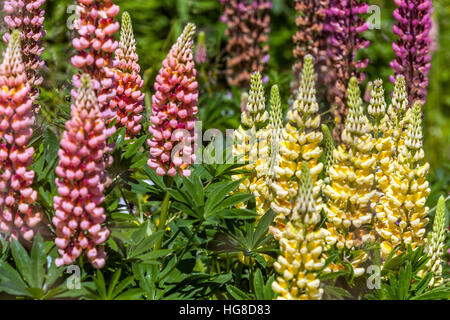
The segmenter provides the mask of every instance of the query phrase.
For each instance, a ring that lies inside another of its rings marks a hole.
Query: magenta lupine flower
[[[185,176],[189,176],[191,172],[187,168],[195,159],[192,145],[195,139],[194,132],[194,127],[197,120],[195,116],[198,110],[198,96],[196,76],[197,72],[194,66],[193,45],[193,37],[195,33],[195,25],[189,22],[164,61],[154,84],[155,93],[152,97],[152,109],[151,124],[149,131],[152,136],[147,142],[150,147],[150,157],[148,163],[149,167],[153,168],[160,177],[167,173],[171,176],[175,176],[177,172]]]
[[[79,18],[74,21],[74,27],[79,36],[72,40],[73,45],[78,52],[71,60],[72,64],[77,68],[81,69],[80,73],[85,73],[89,74],[93,82],[93,88],[97,97],[103,117],[107,121],[111,120],[116,114],[116,103],[115,99],[116,94],[114,82],[113,59],[113,54],[119,46],[118,42],[114,40],[114,34],[119,28],[119,22],[114,20],[119,12],[119,7],[110,0],[78,0],[78,5],[76,11]],[[74,75],[74,82],[75,87],[79,88],[79,75]],[[114,126],[107,133],[109,137],[115,130]],[[73,94],[75,100],[76,98],[76,92],[74,89]]]
[[[43,78],[39,72],[44,67],[44,61],[41,60],[41,55],[44,50],[42,46],[42,40],[46,33],[43,29],[44,15],[45,11],[43,9],[46,0],[5,0],[3,8],[6,14],[4,21],[10,29],[3,37],[4,42],[8,42],[11,36],[11,30],[16,29],[21,31],[21,42],[23,62],[25,66],[25,70],[27,75],[27,80],[31,87],[32,98],[36,99],[40,93],[37,87],[43,82]]]
[[[55,215],[52,220],[56,230],[56,236],[55,241],[60,257],[55,260],[57,266],[72,264],[84,251],[87,257],[95,268],[103,268],[106,255],[101,244],[105,242],[109,235],[109,230],[101,224],[107,219],[104,210],[101,206],[104,200],[105,165],[104,154],[106,143],[106,126],[100,111],[100,107],[92,87],[92,81],[88,75],[84,73],[81,77],[76,101],[71,107],[71,118],[66,124],[66,129],[63,134],[58,155],[60,160],[56,170],[57,177],[55,181],[59,195],[54,197],[54,203]]]
[[[0,231],[17,239],[21,236],[27,240],[31,240],[34,235],[33,228],[41,221],[42,215],[36,208],[37,192],[31,187],[35,172],[26,168],[32,164],[34,149],[27,146],[32,133],[32,126],[34,122],[34,117],[32,113],[32,102],[30,85],[27,81],[26,70],[22,60],[22,51],[20,41],[21,35],[19,31],[14,31],[11,36],[4,57],[3,62],[0,66],[0,188]]]
[[[140,124],[142,117],[144,94],[141,90],[144,83],[139,74],[140,70],[140,66],[138,63],[138,56],[136,52],[136,47],[130,15],[125,11],[122,16],[122,21],[121,36],[118,48],[115,53],[115,79],[117,96],[115,98],[117,104],[116,125],[117,130],[126,125],[126,137],[134,137],[140,132],[142,125]]]
[[[428,82],[428,75],[430,67],[431,55],[430,49],[432,42],[430,35],[430,31],[432,27],[432,22],[431,15],[433,11],[432,0],[394,0],[395,4],[399,7],[393,11],[394,18],[397,20],[397,24],[393,26],[393,32],[398,36],[398,40],[391,45],[396,55],[396,59],[390,64],[396,76],[403,75],[406,81],[410,106],[413,106],[413,101],[418,100],[425,101],[426,97]],[[391,76],[392,83],[395,83],[395,77]]]
[[[368,65],[368,59],[356,60],[355,57],[358,50],[369,47],[369,42],[359,35],[368,29],[368,23],[360,16],[368,12],[368,4],[355,0],[329,0],[329,8],[325,10],[327,14],[327,22],[324,26],[324,30],[329,34],[328,41],[328,65],[331,73],[326,78],[328,81],[328,100],[332,107],[335,118],[336,127],[333,133],[335,140],[340,141],[341,133],[344,127],[344,120],[348,111],[346,105],[346,91],[348,83],[351,77],[355,76],[360,82],[364,80],[365,75],[360,71]]]

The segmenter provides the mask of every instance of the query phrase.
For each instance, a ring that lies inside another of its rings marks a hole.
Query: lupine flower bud
[[[270,208],[270,204],[273,199],[273,194],[269,186],[272,184],[275,177],[275,168],[277,165],[280,138],[282,130],[282,118],[281,101],[278,86],[274,85],[271,89],[269,120],[268,125],[262,128],[257,131],[258,143],[258,147],[259,151],[255,169],[256,175],[251,182],[249,188],[255,196],[257,213],[261,216]]]
[[[294,79],[292,88],[295,97],[299,84],[299,78],[303,63],[304,57],[309,54],[315,57],[315,69],[319,75],[317,85],[320,89],[324,83],[324,75],[326,74],[327,48],[326,33],[324,28],[327,18],[326,10],[329,4],[329,0],[321,0],[317,1],[311,0],[295,0],[294,3],[298,15],[295,21],[299,29],[293,37],[293,41],[295,45],[293,52],[293,56],[297,61],[293,67]]]
[[[25,71],[27,76],[27,80],[30,85],[31,91],[31,98],[35,101],[39,95],[39,89],[37,88],[43,81],[43,77],[39,73],[45,64],[41,59],[41,55],[44,50],[42,46],[42,40],[46,33],[43,29],[44,15],[45,12],[43,8],[46,0],[5,0],[3,8],[6,13],[4,20],[10,30],[3,36],[3,40],[7,42],[11,39],[11,30],[19,30],[21,33],[21,43],[23,62],[25,66]],[[40,108],[37,106],[35,112]]]
[[[318,177],[324,164],[317,162],[323,151],[319,145],[322,140],[322,134],[318,129],[320,122],[319,108],[316,98],[314,69],[312,56],[307,55],[304,60],[300,82],[296,100],[287,114],[289,122],[283,129],[278,158],[278,166],[275,167],[276,179],[271,186],[276,196],[271,206],[274,211],[279,215],[280,219],[285,216],[289,216],[292,212],[291,200],[297,193],[297,182],[291,178],[295,175],[299,178],[301,174],[301,161],[308,161],[313,179],[315,196],[320,208],[321,198],[317,196],[323,183]]]
[[[282,223],[271,227],[271,231],[279,242],[281,253],[274,265],[275,269],[279,275],[272,284],[273,291],[281,295],[277,299],[298,300],[316,300],[321,299],[323,293],[318,276],[318,270],[324,267],[326,259],[323,253],[326,244],[325,239],[327,231],[321,228],[314,230],[321,219],[320,214],[320,209],[316,205],[316,200],[314,199],[313,182],[308,163],[303,161],[301,168],[302,174],[298,182],[299,186],[298,196],[294,199],[293,214]]]
[[[63,134],[58,155],[60,160],[56,170],[57,177],[55,181],[59,195],[54,197],[54,203],[55,215],[52,220],[56,230],[56,237],[55,241],[60,257],[55,260],[56,266],[70,265],[84,252],[89,260],[95,268],[102,268],[105,264],[106,253],[101,245],[107,240],[110,232],[103,224],[106,218],[102,204],[104,200],[105,167],[104,154],[107,139],[106,134],[105,123],[101,114],[99,104],[92,87],[92,81],[88,75],[84,73],[81,77],[76,100],[71,107],[71,118],[66,124],[66,129]]]
[[[342,132],[344,128],[343,123],[348,111],[346,107],[346,87],[351,77],[356,77],[360,83],[366,77],[360,70],[365,68],[368,63],[368,59],[358,60],[355,59],[357,52],[368,47],[370,43],[359,35],[368,29],[368,23],[360,16],[368,11],[368,4],[355,0],[329,0],[329,8],[326,10],[327,14],[327,22],[324,27],[325,31],[329,33],[328,40],[328,69],[334,71],[327,76],[328,82],[328,98],[329,102],[334,109],[333,114],[335,118],[336,125],[333,133],[335,140],[340,142]]]
[[[397,22],[393,27],[393,32],[398,36],[398,40],[391,45],[396,55],[396,59],[390,64],[396,76],[400,74],[405,76],[409,101],[412,105],[413,101],[418,100],[425,101],[428,83],[428,75],[431,64],[431,49],[432,40],[430,36],[430,31],[432,27],[431,15],[433,11],[432,0],[396,0],[394,1],[398,8],[394,10],[393,15]],[[391,80],[394,84],[395,78],[391,76]]]
[[[266,105],[261,74],[257,72],[251,75],[250,90],[245,108],[241,115],[241,124],[238,129],[234,131],[234,137],[235,141],[232,152],[233,156],[240,157],[239,162],[246,164],[245,169],[253,172],[239,185],[239,191],[244,192],[256,192],[257,180],[260,185],[265,182],[262,180],[258,181],[258,179],[267,173],[267,168],[269,152],[268,129],[264,126],[269,116],[265,109]],[[243,178],[243,175],[235,175],[231,178],[235,180]],[[258,212],[264,214],[262,207]]]
[[[119,22],[114,20],[119,12],[119,7],[114,4],[112,0],[78,0],[78,5],[76,11],[78,18],[74,22],[74,27],[78,35],[72,42],[73,46],[77,51],[77,55],[72,57],[71,62],[76,68],[80,69],[80,73],[85,73],[89,74],[93,82],[93,89],[97,97],[100,109],[106,122],[116,116],[116,93],[114,81],[113,58],[113,54],[119,46],[118,42],[114,40],[114,34],[119,28]],[[80,82],[80,75],[75,75],[73,80],[75,87],[79,88]],[[108,136],[112,135],[115,130],[115,126],[106,132]],[[77,91],[73,89],[72,94],[74,99],[77,99]]]
[[[381,79],[378,79],[373,82],[370,95],[369,101],[368,112],[374,119],[376,124],[378,124],[381,118],[385,115],[386,109],[386,104],[384,96],[384,91],[383,84]]]
[[[205,33],[202,31],[199,33],[197,46],[196,51],[196,56],[195,60],[198,65],[205,63],[207,60],[207,48],[205,42]]]
[[[397,245],[401,245],[400,252],[405,251],[408,244],[414,249],[424,244],[425,228],[428,222],[427,214],[428,208],[424,206],[430,190],[426,177],[429,169],[429,163],[422,165],[420,163],[424,156],[422,145],[421,112],[421,101],[416,101],[414,107],[405,115],[404,119],[399,119],[398,126],[399,136],[395,143],[397,152],[393,162],[391,162],[386,181],[378,187],[384,192],[376,211],[376,229],[381,238],[381,254],[384,259]]]
[[[329,169],[334,165],[335,161],[333,153],[334,153],[335,147],[333,138],[331,132],[328,127],[324,124],[322,124],[322,131],[324,139],[325,163],[324,161],[325,167],[325,171],[328,177],[329,173]]]
[[[441,196],[438,201],[436,209],[436,213],[433,225],[433,229],[427,243],[425,247],[425,251],[430,258],[425,268],[428,272],[429,271],[433,272],[434,276],[430,284],[431,285],[438,286],[443,283],[442,274],[442,269],[444,249],[446,232],[445,213],[445,200],[443,196]]]
[[[134,137],[140,132],[142,125],[140,124],[142,117],[144,94],[141,90],[144,83],[139,74],[140,66],[138,63],[138,56],[136,52],[136,45],[133,32],[131,18],[127,11],[122,14],[121,38],[120,36],[119,48],[115,52],[115,74],[116,94],[115,101],[117,105],[116,124],[117,129],[124,126],[126,127],[126,137]]]
[[[31,187],[35,172],[26,168],[32,164],[34,151],[33,147],[27,147],[32,133],[32,126],[34,122],[34,117],[32,113],[32,102],[30,85],[27,81],[26,68],[22,61],[21,31],[14,31],[11,35],[0,69],[0,85],[2,89],[0,93],[0,225],[0,231],[17,239],[21,236],[26,240],[31,240],[34,235],[33,228],[41,221],[42,215],[36,208],[37,192]]]
[[[270,11],[272,7],[272,1],[266,0],[220,0],[225,9],[220,21],[227,24],[226,34],[228,38],[228,42],[226,48],[228,54],[227,63],[227,78],[229,85],[247,87],[251,76],[249,71],[256,72],[262,72],[269,59],[269,47],[268,43],[270,28]]]
[[[342,134],[342,140],[346,144],[341,144],[333,153],[335,164],[328,170],[330,183],[324,187],[324,192],[328,200],[327,204],[324,208],[328,221],[327,226],[328,230],[331,234],[327,242],[331,245],[335,244],[338,249],[355,250],[363,242],[374,236],[366,233],[365,227],[371,223],[372,217],[370,203],[376,199],[378,194],[375,187],[376,157],[373,152],[374,140],[370,132],[371,126],[363,111],[361,93],[358,86],[357,79],[353,77],[349,82],[348,93],[348,102],[349,111],[345,123],[345,128]],[[355,269],[355,273],[360,274],[361,268],[357,268],[358,264],[362,262],[367,258],[367,253],[349,260]]]
[[[164,61],[154,84],[155,93],[152,98],[152,114],[150,118],[151,124],[149,131],[152,136],[147,142],[150,147],[150,156],[148,164],[159,176],[163,176],[167,173],[171,176],[175,176],[178,171],[181,175],[190,176],[190,170],[186,168],[195,161],[195,157],[192,146],[195,139],[194,132],[194,127],[197,120],[196,116],[198,109],[198,84],[196,80],[197,71],[194,66],[193,45],[193,37],[195,33],[195,24],[188,23],[183,32],[175,43]]]

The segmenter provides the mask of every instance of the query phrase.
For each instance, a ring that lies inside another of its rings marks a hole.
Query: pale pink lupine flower
[[[34,122],[34,117],[32,113],[32,101],[30,89],[30,85],[27,81],[26,70],[22,60],[22,51],[20,41],[20,31],[14,31],[11,36],[5,53],[3,62],[0,67],[0,125],[0,231],[17,239],[21,236],[26,240],[31,240],[34,235],[33,228],[42,220],[42,214],[37,209],[35,205],[38,193],[31,187],[35,172],[26,168],[32,164],[34,149],[27,146],[32,133],[32,126]]]
[[[187,167],[196,160],[192,146],[195,139],[194,127],[197,120],[195,116],[198,110],[198,96],[196,76],[197,72],[194,66],[193,53],[193,37],[195,33],[195,25],[189,22],[163,62],[153,88],[157,91],[152,98],[152,109],[151,124],[149,131],[152,136],[147,142],[150,147],[150,157],[148,164],[160,177],[167,173],[171,176],[175,176],[177,172],[185,176],[189,176],[191,172]]]
[[[78,5],[76,11],[79,18],[74,21],[74,27],[78,35],[73,39],[72,44],[78,52],[71,60],[72,64],[82,72],[89,74],[93,82],[93,88],[98,99],[100,109],[105,120],[108,121],[115,117],[116,103],[115,99],[116,94],[114,82],[113,59],[113,54],[120,44],[114,39],[114,34],[119,28],[119,22],[114,20],[119,12],[119,7],[110,0],[78,0]],[[79,75],[74,75],[74,82],[75,87],[79,88]],[[109,137],[115,130],[114,126],[107,133]],[[76,100],[76,90],[72,90],[72,95]]]
[[[121,36],[118,48],[115,53],[115,76],[116,90],[117,94],[115,100],[117,104],[116,123],[116,129],[126,126],[126,137],[134,137],[140,132],[142,125],[140,124],[142,117],[144,94],[141,90],[144,83],[139,74],[140,70],[140,66],[138,63],[138,56],[136,52],[136,47],[130,15],[126,12],[123,12],[122,19]]]
[[[106,126],[100,111],[100,107],[92,87],[92,83],[89,75],[85,74],[81,76],[76,102],[71,107],[71,118],[66,124],[66,129],[63,134],[58,155],[60,160],[56,170],[57,177],[56,182],[58,193],[54,198],[55,215],[52,220],[56,230],[56,237],[55,241],[60,257],[55,260],[57,266],[72,264],[84,251],[87,257],[95,268],[103,268],[106,256],[102,244],[106,241],[109,235],[109,230],[102,225],[106,218],[102,204],[105,198],[103,193],[105,186],[105,169],[104,152],[106,144]]]
[[[3,9],[6,14],[4,20],[10,30],[4,34],[3,39],[7,43],[11,36],[11,30],[18,29],[21,33],[21,43],[23,62],[25,66],[25,70],[27,75],[27,80],[30,85],[32,97],[35,101],[39,95],[39,91],[37,87],[42,84],[43,78],[40,72],[44,65],[44,61],[41,60],[41,55],[44,50],[42,46],[42,40],[46,33],[43,28],[44,16],[45,12],[43,8],[46,0],[4,0]]]

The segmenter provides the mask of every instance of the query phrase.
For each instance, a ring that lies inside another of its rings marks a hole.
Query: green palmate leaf
[[[335,287],[327,285],[327,286],[324,287],[324,293],[332,299],[344,300],[342,299],[346,298],[352,298],[352,296],[348,291],[344,289],[339,287]]]
[[[145,292],[143,289],[135,288],[133,289],[131,289],[124,292],[115,298],[115,300],[136,300],[140,299]]]
[[[254,195],[243,193],[235,193],[222,201],[212,210],[208,212],[209,213],[205,216],[210,216],[219,211],[223,209],[232,207],[240,203],[250,200],[253,196]]]
[[[127,150],[124,155],[124,158],[127,159],[136,154],[136,153],[146,140],[147,137],[145,135],[134,141],[134,143],[130,144],[127,148]]]
[[[227,285],[226,287],[228,292],[234,299],[239,300],[251,300],[249,296],[241,290],[236,287],[232,285]]]
[[[32,287],[33,281],[31,270],[31,262],[27,252],[18,241],[13,238],[11,242],[11,252],[13,256],[16,267],[19,271],[24,280]]]
[[[119,294],[131,284],[134,282],[134,278],[133,276],[129,276],[120,282],[113,292],[111,298],[117,297]]]
[[[101,271],[97,269],[97,273],[95,278],[94,276],[94,282],[96,286],[97,291],[102,299],[106,299],[106,287],[103,275]]]
[[[156,259],[160,258],[161,257],[166,256],[172,252],[174,250],[168,249],[162,249],[154,251],[136,257],[142,261],[142,263],[149,264],[159,263]]]
[[[259,300],[263,300],[264,298],[264,280],[260,269],[257,269],[254,275],[254,279],[253,284],[256,297]]]
[[[41,288],[43,284],[45,275],[45,271],[44,267],[46,260],[46,252],[42,238],[40,234],[37,234],[34,239],[33,245],[31,251],[31,270],[32,286],[36,288]]]
[[[234,181],[224,185],[218,188],[217,189],[214,193],[209,196],[206,202],[205,207],[205,216],[208,216],[211,211],[218,205],[219,205],[228,194],[233,191],[239,186],[243,179],[239,179],[239,180]]]
[[[147,251],[152,249],[155,243],[161,239],[164,233],[165,232],[161,230],[154,233],[142,241],[131,249],[130,250],[128,254],[128,259],[133,258]]]
[[[272,289],[272,284],[275,279],[275,275],[272,275],[268,280],[264,287],[264,300],[271,300],[275,297],[275,293],[274,292]]]
[[[433,277],[433,275],[432,273],[428,273],[417,285],[416,284],[414,288],[415,290],[415,295],[417,296],[423,293],[424,291],[427,287]]]
[[[29,292],[26,290],[27,286],[18,272],[12,267],[7,263],[3,261],[0,261],[0,288],[6,292],[13,295],[20,295],[29,296]]]
[[[271,209],[269,209],[263,216],[259,221],[254,234],[253,243],[253,247],[256,247],[258,243],[260,243],[267,234],[269,227],[273,221],[275,217],[275,212]]]
[[[193,203],[191,202],[191,198],[186,194],[185,193],[175,189],[167,188],[167,191],[170,195],[173,198],[177,201],[185,204],[191,206],[193,206]]]
[[[121,273],[121,269],[118,269],[113,275],[109,284],[108,290],[107,293],[107,297],[111,298],[112,296],[113,291],[117,284],[120,278]]]
[[[444,286],[442,287],[435,288],[413,297],[412,296],[411,300],[440,300],[444,299],[448,300],[450,297],[450,287],[448,286]]]

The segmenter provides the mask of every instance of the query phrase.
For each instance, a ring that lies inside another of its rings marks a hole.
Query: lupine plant
[[[192,299],[204,300],[437,299],[450,298],[448,275],[448,221],[446,205],[449,182],[444,179],[436,183],[436,173],[423,144],[432,131],[425,124],[430,47],[431,0],[395,1],[394,20],[386,29],[394,31],[389,46],[384,68],[395,70],[390,85],[387,72],[374,73],[367,57],[378,45],[366,19],[371,2],[336,0],[294,1],[295,5],[266,0],[192,1],[188,7],[181,1],[150,2],[152,15],[142,26],[143,4],[137,1],[77,0],[70,33],[57,33],[51,25],[58,19],[48,14],[49,37],[43,29],[44,7],[55,13],[54,2],[9,0],[4,2],[5,23],[3,59],[0,65],[0,298],[39,299],[147,300]],[[65,73],[51,74],[59,57],[51,42],[65,38]],[[145,50],[147,40],[166,37],[156,50]],[[147,31],[148,24],[162,26],[160,36]],[[280,33],[290,43],[280,55]],[[213,128],[217,123],[231,127]]]

